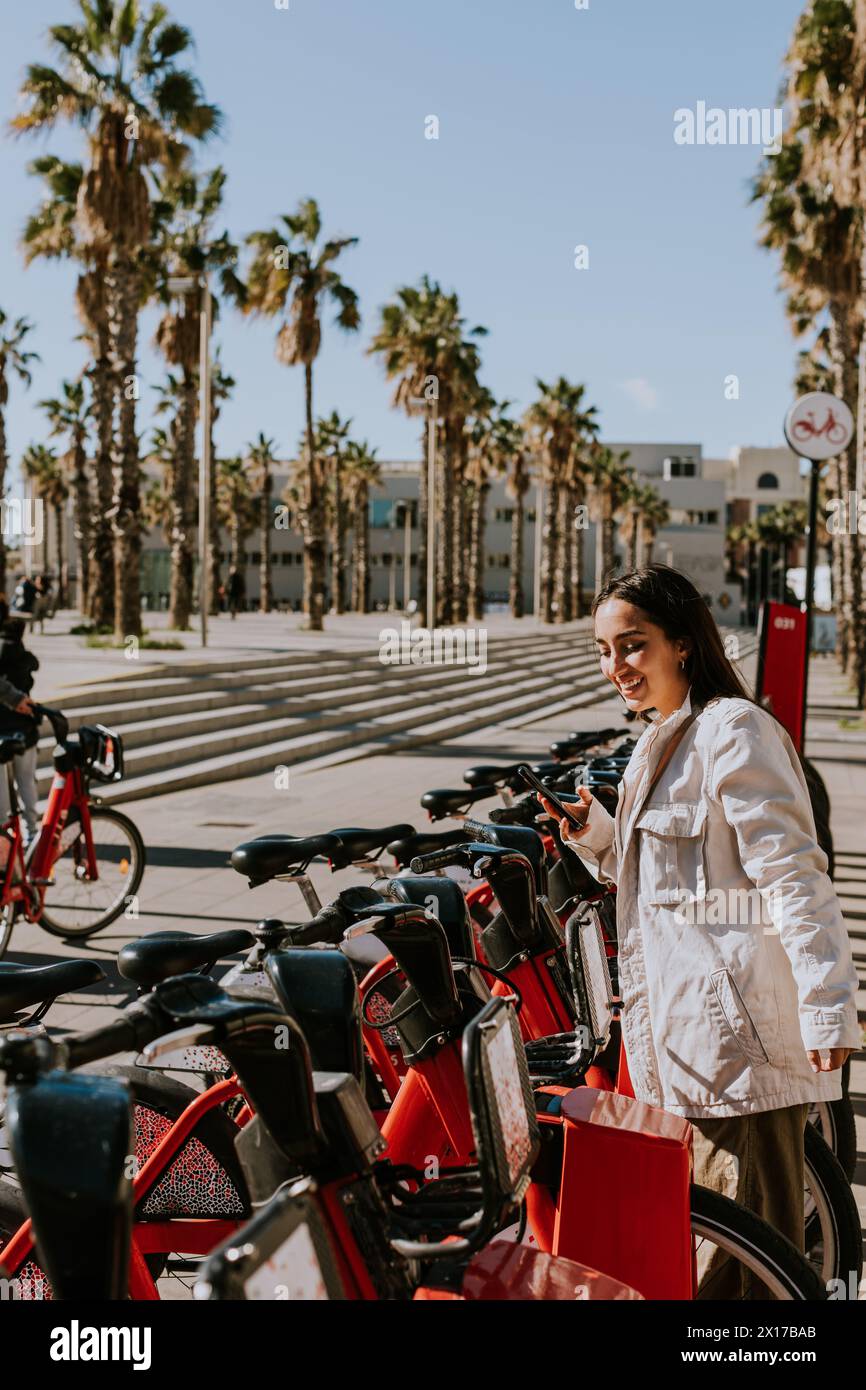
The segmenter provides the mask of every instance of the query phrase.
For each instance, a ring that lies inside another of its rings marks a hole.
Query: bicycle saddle
[[[238,846],[231,855],[231,866],[250,880],[251,886],[256,886],[293,870],[300,872],[317,856],[329,857],[340,850],[340,842],[332,835],[325,834],[304,838],[277,835],[258,838]]]
[[[497,787],[514,783],[513,790],[521,790],[524,786],[523,780],[518,775],[518,770],[523,761],[530,762],[531,758],[507,765],[478,765],[466,769],[463,774],[463,779],[466,784],[473,788],[486,784],[491,784]]]
[[[8,1022],[21,1010],[52,1001],[59,996],[96,983],[106,978],[104,970],[95,962],[84,960],[69,960],[45,966],[29,966],[12,963],[0,963],[0,1023]]]
[[[401,867],[407,866],[413,858],[458,843],[464,842],[470,838],[462,828],[440,833],[415,833],[393,841],[387,846],[387,850]]]
[[[253,934],[243,929],[231,929],[205,935],[170,931],[155,933],[128,943],[118,952],[117,964],[120,975],[146,989],[172,977],[208,967],[220,959],[253,946],[256,942]]]
[[[497,787],[491,783],[472,788],[452,789],[437,789],[424,793],[421,798],[421,806],[428,812],[432,819],[440,819],[466,811],[477,801],[488,799],[496,794]]]
[[[330,856],[333,869],[345,867],[356,860],[377,856],[392,841],[414,834],[414,826],[400,822],[380,829],[352,827],[336,829],[328,833],[338,839],[345,852],[341,854],[337,849]]]

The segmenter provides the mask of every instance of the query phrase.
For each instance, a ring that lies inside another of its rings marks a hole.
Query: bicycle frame
[[[60,839],[71,809],[77,807],[85,845],[88,877],[92,882],[98,875],[89,805],[89,798],[81,768],[76,768],[67,773],[55,772],[36,842],[31,855],[25,856],[12,775],[9,770],[11,816],[3,831],[12,843],[4,875],[0,906],[5,907],[12,903],[22,902],[26,921],[37,922],[41,914],[46,890],[50,885],[52,869],[58,857]]]

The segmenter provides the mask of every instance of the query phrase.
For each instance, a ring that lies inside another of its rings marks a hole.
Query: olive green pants
[[[804,1214],[804,1130],[809,1106],[801,1104],[748,1115],[713,1119],[690,1119],[693,1131],[694,1182],[725,1195],[756,1214],[804,1251],[805,1245]],[[707,1241],[697,1243],[698,1298],[717,1300],[763,1299],[769,1296],[761,1282],[752,1285],[747,1269],[716,1246]]]

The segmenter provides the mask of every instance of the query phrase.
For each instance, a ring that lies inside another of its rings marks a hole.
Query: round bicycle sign
[[[784,427],[785,437],[792,450],[802,457],[812,460],[826,460],[834,457],[846,449],[854,435],[854,421],[850,408],[839,398],[826,392],[810,392],[800,397],[787,413]]]

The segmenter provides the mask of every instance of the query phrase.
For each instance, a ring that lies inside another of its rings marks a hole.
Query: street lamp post
[[[201,290],[200,313],[200,402],[201,447],[199,456],[198,505],[199,558],[199,594],[201,645],[206,648],[208,639],[208,619],[210,596],[210,548],[209,544],[211,459],[210,448],[211,375],[210,342],[212,327],[212,298],[208,274],[200,276],[184,276],[170,277],[166,284],[171,294],[187,294],[197,287]]]
[[[401,508],[404,514],[404,545],[403,568],[403,605],[404,611],[408,611],[411,594],[411,541],[412,507],[411,502],[405,499],[397,499],[394,504],[395,520]]]

